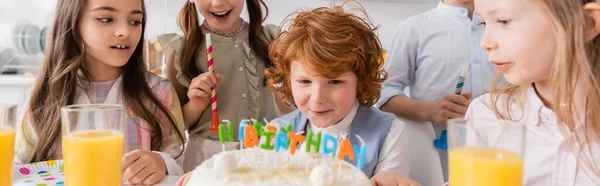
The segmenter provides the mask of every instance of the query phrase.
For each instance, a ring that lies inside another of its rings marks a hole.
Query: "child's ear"
[[[600,3],[596,2],[592,2],[584,5],[584,10],[585,10],[588,17],[592,19],[594,24],[593,27],[588,30],[586,38],[587,38],[587,41],[590,41],[597,37],[600,33]]]

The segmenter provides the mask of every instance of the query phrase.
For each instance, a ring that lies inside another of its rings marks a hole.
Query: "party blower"
[[[218,127],[220,122],[218,114],[217,102],[215,86],[211,86],[211,98],[212,118],[212,127],[208,130],[214,132],[218,131]],[[212,50],[213,50],[212,46],[211,37],[210,33],[206,33],[206,42],[207,52],[206,50],[207,56],[207,61],[208,71],[212,73],[214,73],[213,65],[213,61]]]
[[[453,94],[460,95],[461,95],[462,90],[468,72],[469,66],[469,64],[465,64],[462,69],[459,75],[458,82],[456,86],[455,93]],[[447,131],[445,125],[438,139],[435,139],[433,142],[434,146],[440,149],[446,149],[448,148],[447,139]]]

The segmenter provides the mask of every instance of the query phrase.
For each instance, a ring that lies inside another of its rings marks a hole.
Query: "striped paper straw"
[[[217,101],[215,87],[214,85],[212,88],[211,86],[211,98],[212,118],[212,125],[209,131],[214,131],[212,132],[218,131],[219,119],[218,114]],[[206,50],[207,57],[207,61],[208,71],[214,73],[213,65],[213,61],[212,50],[213,50],[212,46],[211,37],[210,33],[206,33],[206,42],[207,52]]]

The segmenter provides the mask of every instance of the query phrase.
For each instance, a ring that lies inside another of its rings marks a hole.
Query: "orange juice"
[[[502,150],[489,148],[473,147],[460,147],[449,152],[449,182],[451,186],[522,186],[523,172],[523,158],[518,154]]]
[[[88,185],[107,186],[119,186],[122,184],[121,179],[121,164],[123,152],[124,135],[120,132],[112,130],[92,130],[90,131],[74,132],[63,137],[63,150],[65,181],[65,185],[78,186]]]
[[[12,181],[12,168],[14,153],[15,130],[12,129],[0,128],[0,149],[3,151],[0,154],[0,186],[10,186]]]

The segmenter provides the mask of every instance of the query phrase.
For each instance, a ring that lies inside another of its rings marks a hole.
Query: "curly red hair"
[[[347,72],[352,71],[358,78],[357,99],[361,106],[372,106],[380,98],[381,84],[387,78],[387,74],[383,69],[383,51],[380,41],[374,31],[378,28],[370,23],[363,8],[359,6],[359,10],[364,13],[366,18],[362,18],[346,11],[343,6],[337,6],[316,8],[310,11],[299,11],[290,15],[281,27],[291,21],[289,29],[281,33],[272,43],[269,49],[270,58],[274,65],[265,71],[268,86],[271,91],[281,94],[285,101],[293,101],[290,80],[291,69],[290,62],[295,60],[302,61],[310,75],[325,77],[331,79],[336,78]],[[296,18],[289,18],[295,14]]]

